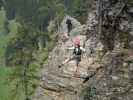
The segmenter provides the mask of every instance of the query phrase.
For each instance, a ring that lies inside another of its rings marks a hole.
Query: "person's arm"
[[[71,47],[66,49],[70,50],[73,50],[75,48],[73,47]]]
[[[85,48],[81,47],[79,48],[84,52],[86,52]]]

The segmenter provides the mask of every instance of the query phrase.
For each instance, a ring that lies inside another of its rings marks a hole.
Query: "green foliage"
[[[32,63],[27,66],[26,65],[22,66],[18,66],[14,67],[14,69],[10,75],[9,80],[11,82],[7,83],[12,86],[10,89],[10,91],[11,95],[10,95],[13,99],[14,100],[25,100],[25,98],[30,98],[30,96],[32,96],[35,90],[38,85],[40,78],[39,79],[39,74],[37,73],[38,71],[38,66],[36,66],[36,65]]]
[[[80,22],[85,23],[87,18],[88,10],[88,0],[73,0],[69,3],[71,3],[67,11],[67,13],[73,16],[75,16],[75,18],[77,18]]]
[[[40,67],[47,61],[48,53],[48,49],[44,48],[43,50],[36,51],[34,54],[34,59],[36,60],[34,64],[37,66],[41,66]]]
[[[66,7],[63,0],[30,0],[10,0],[5,3],[7,4],[5,8],[6,8],[8,16],[12,18],[12,17],[16,17],[20,20],[18,21],[24,22],[30,25],[36,29],[40,30],[41,31],[46,31],[46,27],[47,27],[50,20],[54,20],[55,18],[59,19],[60,22],[65,13],[67,13],[77,18],[82,22],[85,23],[85,22],[87,16],[87,12],[88,0],[74,0],[70,1],[67,8]]]
[[[6,84],[7,82],[8,77],[11,71],[11,69],[9,68],[5,68],[5,55],[4,55],[6,50],[6,46],[8,41],[8,35],[6,34],[8,30],[7,31],[6,23],[7,25],[6,21],[7,22],[6,12],[3,7],[2,7],[0,11],[0,100],[10,100],[9,95],[10,97],[10,91],[9,93],[10,85]]]
[[[5,66],[5,55],[6,47],[8,40],[8,36],[6,35],[0,35],[0,66]]]
[[[13,100],[24,100],[25,96],[27,97],[27,95],[31,95],[35,89],[36,85],[35,84],[35,79],[36,73],[37,73],[35,69],[39,67],[35,66],[33,66],[32,61],[32,52],[35,50],[34,45],[30,31],[24,26],[22,27],[23,26],[19,27],[18,32],[13,34],[10,36],[10,33],[9,36],[8,34],[9,38],[6,39],[9,39],[7,43],[8,43],[7,46],[5,54],[6,54],[6,65],[13,66],[14,68],[12,70],[12,74],[10,74],[8,85],[11,86],[8,90],[9,92],[9,89],[11,94],[10,97],[12,96]],[[28,91],[28,94],[25,95],[25,91]],[[25,65],[26,62],[28,62],[28,65]],[[28,90],[25,90],[27,86]],[[37,34],[32,34],[33,36]],[[32,82],[29,84],[30,80]],[[34,89],[32,88],[30,87],[34,87]]]
[[[8,26],[9,32],[12,36],[12,34],[17,34],[18,30],[18,27],[20,27],[20,24],[17,22],[16,22],[15,18],[14,20],[10,20]]]
[[[5,39],[7,39],[6,36],[1,35],[0,38],[1,42],[0,40],[0,57],[3,57],[4,56],[4,52],[6,45],[7,40]]]
[[[6,8],[8,16],[12,18],[17,17],[20,22],[24,22],[28,24],[36,29],[40,30],[41,31],[46,31],[46,27],[47,27],[49,21],[53,19],[58,15],[60,16],[63,11],[64,13],[64,6],[62,0],[37,0],[39,1],[33,0],[10,0],[5,3],[7,4],[5,8]]]
[[[28,26],[22,25],[18,28],[18,32],[11,35],[8,39],[9,39],[6,51],[6,64],[12,66],[17,66],[15,67],[10,79],[14,81],[11,82],[12,90],[12,95],[14,98],[14,100],[25,100],[21,98],[19,98],[19,94],[20,95],[24,98],[30,97],[33,93],[39,82],[39,76],[38,72],[40,71],[40,68],[47,60],[49,50],[53,50],[51,49],[53,48],[55,39],[53,39],[54,35],[55,34],[49,33],[39,32],[35,32],[30,28]],[[44,46],[42,42],[42,48],[42,49],[39,48],[40,42],[39,44],[40,40],[41,39],[43,43],[44,42],[46,42]],[[27,63],[29,64],[24,64]],[[41,36],[42,38],[40,38]]]
[[[22,61],[23,54],[22,53],[24,49],[28,50],[29,51],[36,49],[36,46],[34,38],[35,38],[36,34],[32,34],[32,32],[27,28],[29,27],[24,26],[20,26],[22,27],[19,27],[18,31],[15,35],[15,33],[13,34],[9,37],[9,41],[7,45],[6,54],[6,59],[7,65],[14,65],[12,66],[17,65],[21,65]]]
[[[5,9],[2,7],[1,6],[0,15],[0,34],[6,34],[7,32],[8,31],[6,26],[7,22],[7,18]]]
[[[0,66],[0,100],[10,100],[9,96],[10,98],[10,93],[9,88],[10,90],[11,86],[7,84],[7,82],[9,75],[10,74],[12,70],[9,68],[5,68],[4,66]]]

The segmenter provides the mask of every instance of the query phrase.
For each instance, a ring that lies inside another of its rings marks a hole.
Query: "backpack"
[[[81,47],[75,47],[73,53],[73,54],[77,55],[81,55],[82,51],[80,48]]]

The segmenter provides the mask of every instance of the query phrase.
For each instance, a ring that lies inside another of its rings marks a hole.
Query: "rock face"
[[[129,56],[129,54],[122,52],[117,51],[113,51],[109,53],[105,54],[102,60],[104,67],[102,73],[103,74],[102,77],[98,78],[95,78],[88,81],[89,86],[94,86],[96,90],[95,90],[96,92],[92,98],[90,99],[82,99],[85,100],[132,100],[133,98],[132,93],[133,95],[132,86],[133,86],[132,81],[133,83],[131,72],[132,74],[133,63],[128,63],[133,60],[132,59],[131,57],[129,61],[126,61],[126,60]],[[86,95],[85,95],[86,97],[88,96]],[[89,95],[88,98],[90,98]]]
[[[103,31],[100,37],[101,37],[101,40],[105,47],[105,49],[109,50],[113,50],[115,48],[126,48],[124,47],[130,48],[130,45],[129,45],[132,40],[133,40],[133,36],[131,35],[133,30],[131,29],[133,29],[132,24],[133,26],[133,21],[131,13],[129,13],[129,9],[130,10],[132,9],[131,5],[133,4],[129,2],[130,1],[124,2],[121,0],[111,0],[113,1],[107,0],[103,0],[103,20],[102,27]]]
[[[132,78],[133,70],[133,54],[132,43],[133,39],[131,35],[133,32],[133,27],[131,27],[133,24],[133,19],[130,15],[132,11],[129,8],[130,12],[124,12],[124,14],[120,14],[119,17],[121,19],[119,23],[117,23],[118,28],[114,30],[114,25],[113,27],[107,19],[103,19],[103,26],[103,32],[102,36],[103,42],[99,37],[97,28],[98,22],[97,18],[96,7],[94,10],[94,7],[97,2],[93,0],[91,11],[89,11],[87,25],[84,27],[87,27],[86,34],[80,34],[80,37],[84,37],[86,38],[83,42],[86,52],[82,55],[82,59],[79,65],[77,73],[76,74],[76,70],[75,61],[71,61],[63,66],[62,68],[58,68],[58,65],[62,63],[65,59],[70,57],[72,54],[72,50],[68,51],[67,48],[73,46],[71,39],[66,40],[68,41],[63,42],[59,38],[58,44],[49,55],[48,64],[44,65],[44,69],[42,71],[42,80],[33,98],[33,100],[133,100],[133,76]],[[114,13],[116,16],[117,10],[119,13],[120,7],[121,9],[121,4],[120,0],[113,0],[111,1],[107,0],[103,0],[107,4],[103,6],[109,8],[106,14],[104,13],[106,17],[113,18]],[[108,48],[110,43],[113,45],[113,48]],[[60,28],[60,33],[63,29],[63,33],[66,28]],[[80,23],[78,27],[77,25],[73,30],[77,28],[82,26]],[[114,19],[110,19],[111,22]],[[81,30],[85,30],[82,27]],[[128,3],[126,6],[129,7]],[[113,35],[112,34],[113,31]],[[113,36],[113,40],[112,37]]]

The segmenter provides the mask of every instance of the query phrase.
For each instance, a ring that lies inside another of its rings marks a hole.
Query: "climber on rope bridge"
[[[79,63],[81,60],[81,56],[84,51],[85,53],[85,49],[84,48],[80,46],[80,38],[78,36],[74,39],[73,43],[74,41],[74,47],[68,48],[69,50],[73,50],[73,56],[65,60],[62,64],[58,66],[60,68],[65,64],[72,60],[76,60],[76,67],[77,65],[76,73],[78,68]]]

